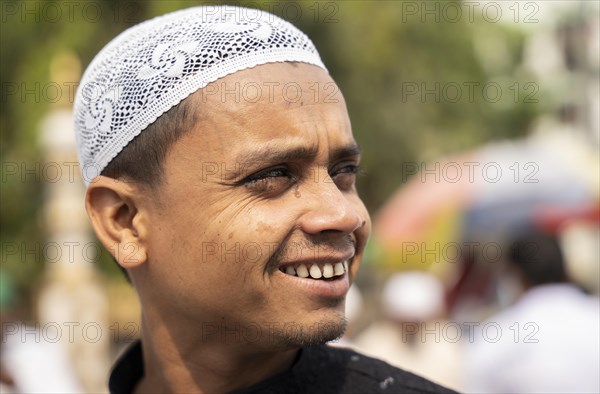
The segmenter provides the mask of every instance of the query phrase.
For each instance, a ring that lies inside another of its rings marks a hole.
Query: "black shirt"
[[[327,394],[342,393],[393,393],[422,394],[429,393],[450,394],[454,392],[411,373],[392,366],[382,361],[359,354],[349,349],[321,345],[302,349],[297,360],[290,370],[248,388],[235,391],[234,394],[268,393],[304,393],[308,394],[319,393]],[[144,372],[141,341],[138,341],[117,361],[110,376],[109,384],[110,394],[131,394],[143,376]]]

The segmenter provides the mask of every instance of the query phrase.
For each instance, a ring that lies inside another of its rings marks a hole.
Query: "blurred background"
[[[349,330],[340,341],[463,392],[600,392],[598,327],[600,188],[600,2],[570,1],[387,1],[225,2],[267,10],[295,24],[313,40],[330,72],[345,95],[355,136],[364,150],[359,191],[373,218],[374,230],[361,271],[348,300]],[[79,78],[95,54],[119,32],[150,17],[204,2],[198,1],[1,1],[1,205],[0,209],[1,243],[2,389],[6,392],[105,392],[109,368],[120,351],[139,336],[139,308],[133,291],[108,254],[93,237],[83,206],[84,187],[79,174],[70,112]]]

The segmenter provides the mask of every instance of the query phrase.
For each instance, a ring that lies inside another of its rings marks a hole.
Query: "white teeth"
[[[305,265],[303,264],[302,264],[297,267],[296,272],[299,277],[306,278],[309,276],[309,272]]]
[[[293,266],[289,265],[285,267],[280,267],[280,271],[291,276],[297,276],[302,278],[306,278],[310,277],[314,279],[326,278],[327,279],[344,275],[349,270],[348,261],[344,261],[333,264],[331,263],[325,263],[321,268],[318,264],[314,263],[308,269],[305,264],[301,264],[294,268]]]
[[[317,264],[313,264],[310,268],[310,276],[315,279],[318,279],[322,277],[322,273]]]
[[[285,271],[286,274],[294,276],[296,275],[296,270],[291,266],[287,266],[287,267]]]

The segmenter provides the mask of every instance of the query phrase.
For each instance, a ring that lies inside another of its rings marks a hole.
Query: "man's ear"
[[[140,217],[145,213],[139,211],[141,198],[144,194],[139,190],[139,186],[134,183],[98,175],[89,185],[86,192],[85,203],[87,212],[91,220],[93,228],[98,238],[114,257],[118,264],[125,269],[137,268],[147,261],[147,247],[145,242],[147,233],[146,220]]]

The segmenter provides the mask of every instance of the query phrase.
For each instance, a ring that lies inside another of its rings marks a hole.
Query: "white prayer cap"
[[[444,310],[444,290],[443,286],[439,280],[431,275],[424,272],[412,271],[392,275],[386,282],[383,289],[382,298],[383,309],[386,315],[405,321],[415,322],[426,321],[432,319],[441,317]]]
[[[281,62],[304,62],[326,69],[310,39],[290,23],[264,11],[231,6],[203,6],[181,10],[152,19],[127,29],[104,47],[92,61],[83,76],[75,98],[74,115],[78,154],[83,177],[86,185],[106,167],[132,139],[164,113],[190,95],[210,83],[229,74],[266,63]]]

